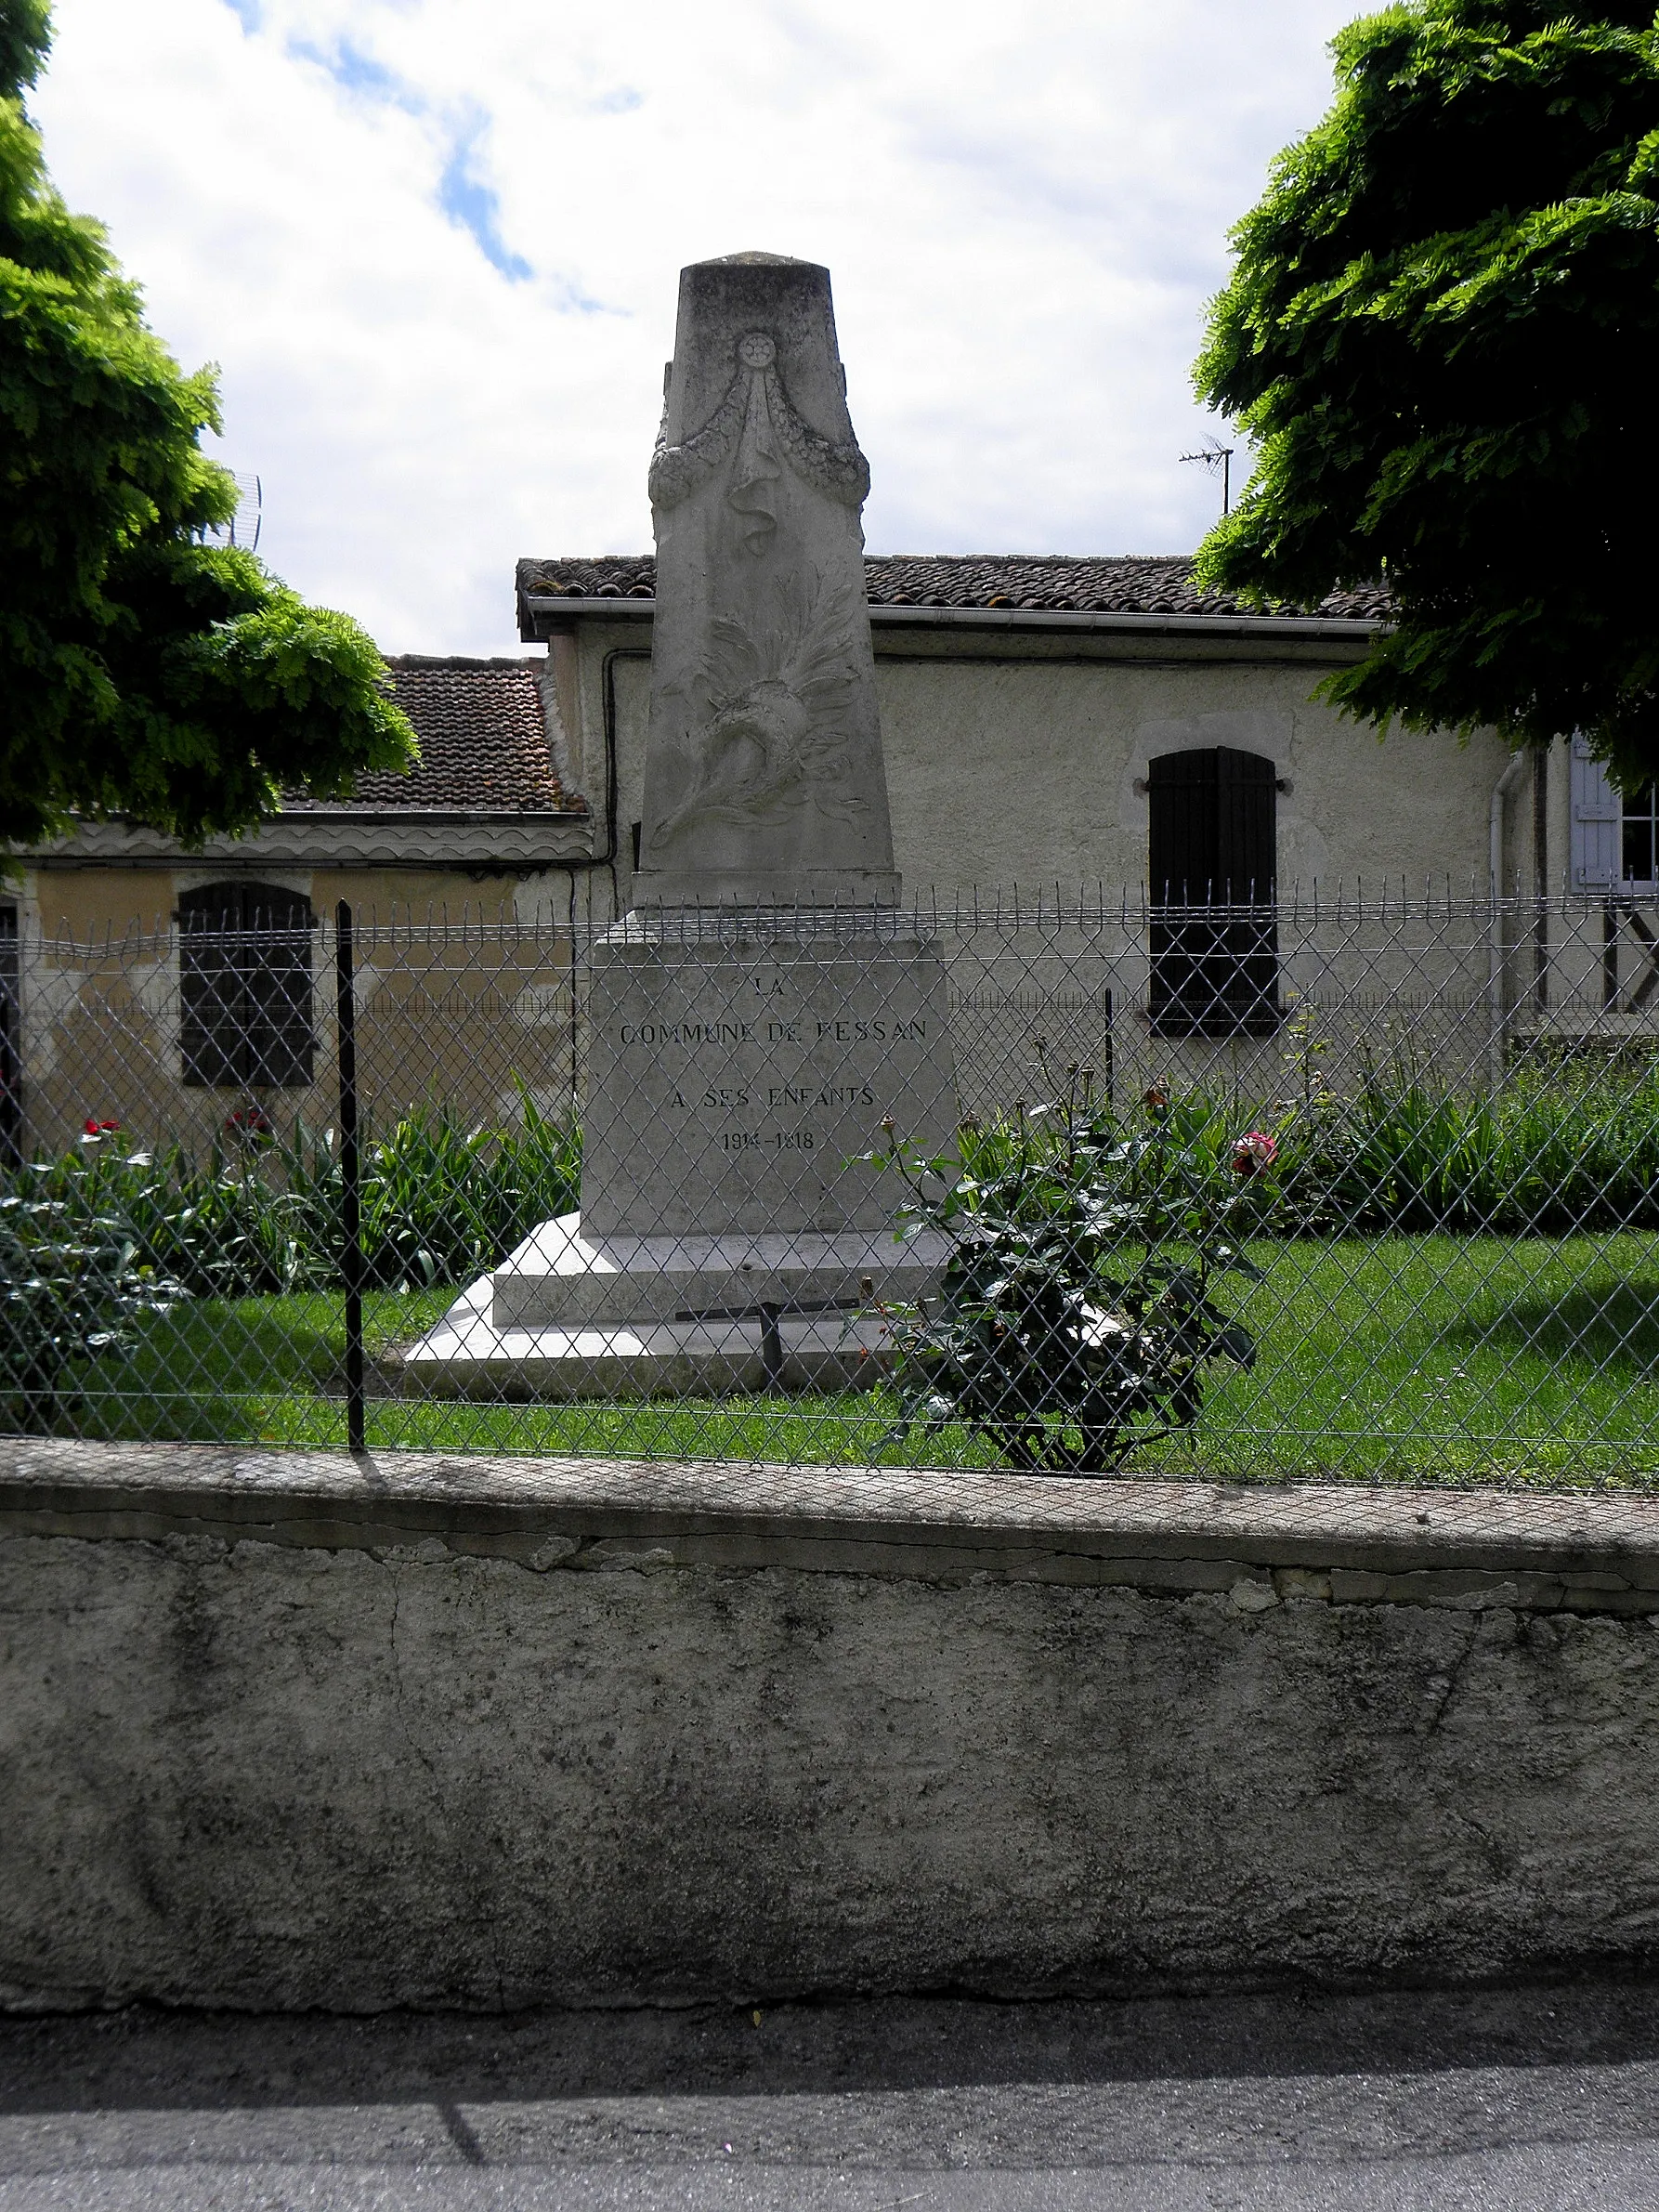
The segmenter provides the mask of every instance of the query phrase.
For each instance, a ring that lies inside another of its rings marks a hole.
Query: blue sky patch
[[[457,120],[447,119],[449,143],[438,186],[437,204],[449,220],[470,235],[490,264],[512,282],[523,281],[535,274],[529,262],[508,250],[501,234],[499,194],[475,172],[475,156],[490,118],[475,110]],[[411,115],[430,115],[432,107],[415,87],[343,35],[325,47],[307,41],[290,41],[290,54],[322,70],[340,88],[364,100],[398,109]],[[256,6],[259,0],[242,0],[242,6]]]
[[[468,231],[490,264],[511,281],[526,281],[534,273],[529,262],[506,248],[500,232],[500,204],[498,193],[476,175],[471,165],[478,139],[486,126],[482,117],[472,122],[455,141],[439,180],[438,199],[440,209],[452,223]]]
[[[424,112],[427,104],[419,91],[342,35],[328,48],[297,38],[288,43],[291,54],[318,66],[344,89],[364,98],[397,107],[411,114]]]
[[[261,0],[224,0],[224,3],[238,19],[245,33],[255,33],[261,28],[262,17]]]

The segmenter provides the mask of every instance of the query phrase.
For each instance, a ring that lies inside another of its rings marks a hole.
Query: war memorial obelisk
[[[750,253],[682,271],[675,343],[649,480],[659,557],[641,851],[631,911],[593,947],[585,986],[587,1043],[581,1212],[544,1224],[418,1349],[411,1364],[558,1394],[838,1380],[879,1337],[857,1323],[858,1309],[927,1288],[947,1254],[939,1237],[901,1246],[893,1234],[899,1179],[863,1163],[889,1119],[908,1143],[934,1153],[950,1146],[957,1119],[943,966],[898,908],[859,526],[869,474],[849,418],[826,268]]]

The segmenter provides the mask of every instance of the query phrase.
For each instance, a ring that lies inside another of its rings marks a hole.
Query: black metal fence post
[[[16,1170],[23,1165],[22,1060],[20,1008],[20,971],[19,919],[16,906],[0,907],[0,1169]]]
[[[336,907],[336,977],[337,1046],[342,1186],[341,1224],[341,1272],[345,1302],[348,1450],[355,1456],[366,1450],[362,1302],[363,1256],[361,1247],[355,1019],[353,923],[350,905],[342,899]]]

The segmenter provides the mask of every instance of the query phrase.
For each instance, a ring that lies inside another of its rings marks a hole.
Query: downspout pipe
[[[1527,766],[1528,753],[1524,751],[1514,752],[1492,791],[1489,806],[1489,856],[1490,895],[1488,1000],[1489,1005],[1489,1056],[1491,1080],[1494,1090],[1500,1084],[1503,1070],[1502,1030],[1504,1018],[1502,969],[1504,953],[1499,899],[1503,870],[1504,805]]]
[[[1495,902],[1499,895],[1503,874],[1503,837],[1505,803],[1527,765],[1529,754],[1522,750],[1512,754],[1492,792],[1489,811],[1489,861],[1492,897]]]

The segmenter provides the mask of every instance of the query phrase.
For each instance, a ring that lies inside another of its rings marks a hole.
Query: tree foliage
[[[1326,694],[1352,714],[1412,727],[1495,726],[1517,745],[1582,729],[1624,782],[1644,781],[1659,768],[1659,554],[1652,516],[1659,321],[1659,39],[1650,4],[1566,13],[1558,0],[1409,0],[1352,24],[1334,43],[1339,96],[1325,122],[1277,159],[1265,197],[1234,230],[1235,272],[1214,306],[1195,379],[1201,397],[1237,418],[1261,449],[1250,489],[1200,549],[1201,578],[1258,603],[1304,602],[1387,575],[1398,615],[1364,661],[1327,681]]]
[[[50,40],[47,0],[0,0],[0,841],[28,846],[67,830],[72,817],[127,816],[189,841],[244,829],[276,809],[284,788],[325,797],[346,795],[358,770],[403,767],[414,755],[413,734],[391,700],[384,663],[369,636],[346,616],[307,607],[246,552],[202,543],[202,530],[229,518],[236,502],[234,480],[199,450],[200,432],[220,427],[213,373],[186,375],[143,321],[139,293],[119,271],[99,224],[71,214],[49,182],[21,98],[39,73]]]

